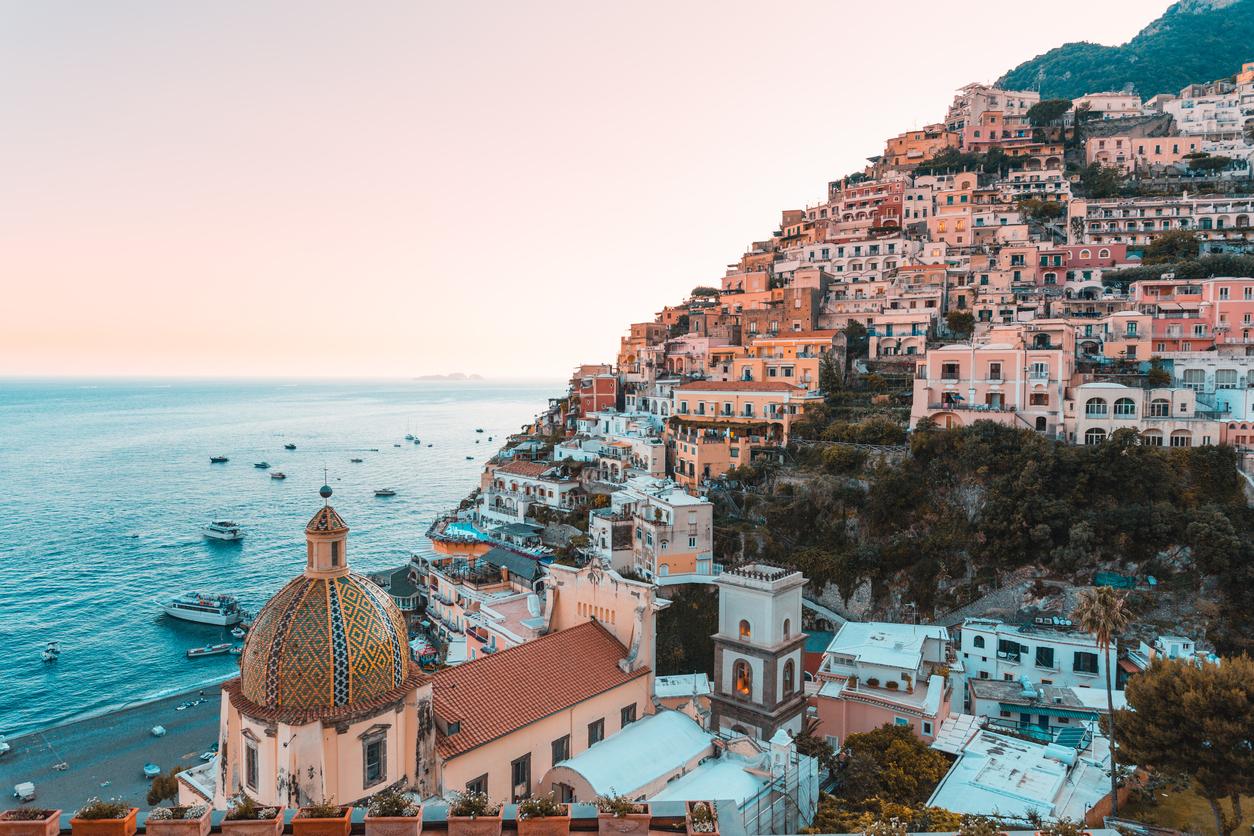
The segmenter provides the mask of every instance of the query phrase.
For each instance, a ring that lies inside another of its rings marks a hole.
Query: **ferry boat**
[[[241,527],[237,524],[231,521],[219,520],[210,523],[201,530],[204,536],[214,539],[227,540],[237,540],[243,537],[244,533]]]
[[[211,464],[221,463],[225,463],[229,461],[229,458],[225,456],[211,456],[210,459]]]
[[[270,479],[282,480],[287,478],[285,473],[280,471],[275,471],[270,474]]]
[[[268,462],[262,461],[260,462],[256,462],[253,466],[258,469],[268,469],[272,466]]]
[[[389,488],[383,488],[381,489],[376,489],[374,493],[376,497],[390,497],[395,496],[397,492],[393,489]]]
[[[297,446],[293,443],[287,443],[284,445],[284,449],[289,450],[295,450]]]
[[[244,620],[245,614],[233,596],[195,593],[187,593],[174,599],[163,605],[163,610],[167,615],[187,621],[222,626],[234,625]]]
[[[191,648],[186,651],[187,658],[196,658],[226,654],[232,649],[233,645],[229,643],[222,643],[195,648]]]

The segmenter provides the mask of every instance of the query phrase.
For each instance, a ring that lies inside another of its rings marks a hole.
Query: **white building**
[[[1098,646],[1095,638],[1090,634],[1060,628],[1008,624],[994,619],[967,618],[961,627],[960,656],[967,679],[989,679],[1019,682],[1024,678],[1035,684],[1105,688],[1106,655]]]

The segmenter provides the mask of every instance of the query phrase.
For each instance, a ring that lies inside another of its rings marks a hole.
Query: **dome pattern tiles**
[[[404,618],[384,591],[362,575],[348,574],[340,577],[318,578],[301,575],[289,582],[261,609],[247,637],[241,659],[241,686],[244,696],[255,704],[274,708],[331,709],[372,700],[402,685],[411,673]]]

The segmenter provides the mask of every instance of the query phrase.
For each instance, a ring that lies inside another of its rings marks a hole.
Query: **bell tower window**
[[[734,665],[734,688],[736,693],[745,697],[750,697],[752,694],[752,670],[748,662],[744,660],[737,660]]]
[[[741,619],[739,623],[739,639],[746,641],[751,638],[751,629],[749,621]]]

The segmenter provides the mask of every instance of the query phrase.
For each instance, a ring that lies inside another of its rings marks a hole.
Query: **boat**
[[[241,527],[232,521],[222,520],[211,522],[202,529],[202,533],[208,538],[224,540],[237,540],[243,537],[244,533]]]
[[[282,480],[287,478],[285,473],[279,471],[275,471],[270,474],[270,479]]]
[[[433,447],[433,444],[429,443],[428,442],[427,447]]]
[[[233,637],[237,639],[243,639],[246,635],[247,631],[238,626],[233,628],[230,632]]]
[[[413,443],[420,446],[422,444],[421,443],[420,439],[416,438],[414,440],[413,438]]]
[[[481,428],[476,428],[475,431],[477,433],[484,433],[484,430]]]
[[[284,443],[284,449],[289,450],[295,450],[297,446],[293,443]]]
[[[405,440],[409,441],[413,441],[414,437],[412,433],[407,433],[405,437]]]
[[[234,596],[221,594],[205,594],[192,592],[177,597],[162,605],[166,614],[179,619],[199,623],[226,626],[237,624],[245,619],[245,615]]]
[[[229,652],[232,655],[237,655],[237,656],[242,654],[242,646],[237,645],[230,647]]]
[[[220,463],[225,463],[229,461],[229,458],[225,456],[211,456],[209,461],[213,464]]]
[[[374,493],[376,497],[390,497],[395,496],[397,492],[393,489],[389,488],[383,488],[381,489],[376,489]]]
[[[262,461],[260,462],[256,462],[253,466],[258,469],[268,469],[272,466],[268,462]]]
[[[142,771],[145,779],[155,779],[161,772],[160,765],[150,762],[144,765]]]
[[[195,648],[191,648],[186,651],[187,658],[196,658],[226,654],[230,651],[233,646],[229,643],[221,643]]]
[[[400,448],[402,445],[399,443],[394,443],[393,446],[395,448]]]
[[[362,463],[364,459],[360,458],[351,458],[350,461],[352,463]]]
[[[47,663],[57,661],[61,651],[59,642],[55,641],[49,641],[42,653],[42,660]]]
[[[465,457],[467,460],[471,460],[475,457],[468,455]]]

